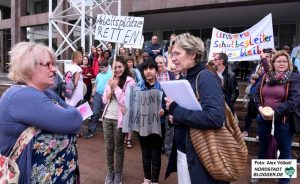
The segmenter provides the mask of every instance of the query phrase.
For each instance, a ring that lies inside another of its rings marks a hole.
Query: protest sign
[[[142,17],[120,16],[109,15],[99,14],[97,17],[95,34],[95,38],[99,40],[112,42],[119,43],[128,44],[136,46],[140,45],[142,41],[142,36],[143,30],[144,18]]]
[[[125,101],[126,111],[123,118],[123,124],[122,131],[125,132],[137,131],[141,136],[147,136],[151,134],[157,134],[161,135],[161,126],[159,112],[161,108],[162,96],[162,92],[154,89],[146,91],[142,91],[137,87],[132,86],[127,88]]]
[[[77,107],[76,107],[78,111],[79,111],[83,118],[83,120],[85,120],[89,117],[93,115],[93,113],[90,106],[88,102],[86,102],[82,104]]]
[[[241,61],[260,60],[260,53],[262,49],[270,48],[274,48],[274,41],[272,20],[272,16],[273,15],[269,14],[259,22],[244,32],[232,34],[233,33],[227,33],[214,28],[213,29],[210,48],[209,59],[213,59],[216,54],[221,52],[226,53],[228,57],[228,61]]]
[[[144,36],[142,36],[142,38],[139,44],[138,42],[136,45],[126,44],[123,45],[125,49],[126,48],[130,48],[139,49],[143,49],[144,40]]]

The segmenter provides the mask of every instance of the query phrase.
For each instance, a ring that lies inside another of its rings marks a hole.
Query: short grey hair
[[[166,62],[166,60],[164,56],[160,55],[159,54],[156,58],[155,56],[155,61],[159,60],[157,59],[162,59],[165,64]]]
[[[189,34],[190,33],[184,33],[177,36],[176,36],[175,40],[172,41],[172,47],[170,48],[173,48],[174,44],[176,44],[180,47],[188,53],[186,54],[196,54],[195,63],[200,63],[204,53],[204,45],[203,41],[199,38]]]
[[[31,77],[31,76],[35,69],[35,65],[39,63],[40,63],[41,57],[42,56],[46,54],[48,54],[55,65],[56,63],[56,57],[52,49],[42,44],[39,44],[31,42],[21,42],[17,44],[9,51],[10,60],[9,67],[10,65],[9,71],[8,78],[16,82],[21,83],[26,83]]]

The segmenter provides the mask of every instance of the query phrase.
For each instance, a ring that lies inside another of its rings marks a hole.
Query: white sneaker
[[[115,172],[114,177],[114,179],[113,184],[122,184],[122,181],[123,177],[121,172]]]
[[[113,184],[114,180],[114,172],[108,172],[105,179],[105,184]]]
[[[144,178],[144,182],[141,184],[151,184],[151,180],[147,179]]]

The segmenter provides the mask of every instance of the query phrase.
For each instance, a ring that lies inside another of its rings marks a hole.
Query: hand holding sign
[[[166,105],[166,109],[169,110],[169,108],[170,104],[174,101],[170,98],[166,97],[163,99],[165,99]]]

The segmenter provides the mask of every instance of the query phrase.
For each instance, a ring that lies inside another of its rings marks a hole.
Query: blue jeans
[[[97,125],[100,115],[102,115],[103,108],[104,106],[102,98],[102,95],[100,93],[96,93],[93,100],[93,114],[91,118],[91,121],[89,125],[88,132],[92,132],[92,133],[96,131]]]
[[[293,135],[290,130],[290,126],[288,122],[287,121],[284,125],[282,122],[275,121],[275,127],[274,136],[278,144],[280,153],[279,158],[280,159],[291,159],[291,147],[293,136]],[[259,140],[259,150],[258,159],[265,159],[266,157],[267,150],[268,146],[268,138],[271,132],[272,121],[268,121],[264,120],[260,114],[257,117],[258,130]],[[279,179],[279,183],[282,184],[289,183],[290,179]]]

